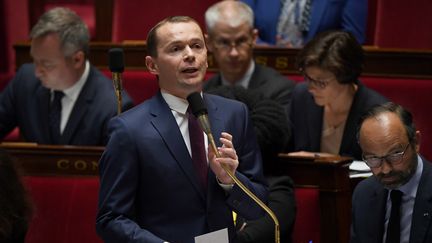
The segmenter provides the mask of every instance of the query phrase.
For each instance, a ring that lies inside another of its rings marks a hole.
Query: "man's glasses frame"
[[[384,160],[388,162],[389,164],[394,165],[401,163],[406,152],[411,143],[408,143],[402,152],[398,152],[392,153],[382,156],[376,156],[370,155],[372,156],[366,155],[362,155],[362,158],[365,163],[371,168],[376,168],[381,166]]]

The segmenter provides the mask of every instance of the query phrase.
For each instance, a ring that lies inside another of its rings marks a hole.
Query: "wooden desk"
[[[365,46],[365,65],[363,75],[368,76],[395,77],[404,77],[432,79],[432,50],[389,49]],[[108,49],[115,47],[123,48],[125,53],[125,64],[126,70],[146,70],[145,63],[146,49],[146,45],[144,41],[138,42],[133,42],[116,43],[108,42],[93,42],[90,46],[90,59],[91,63],[101,69],[108,69]],[[296,57],[299,50],[288,48],[269,48],[259,47],[254,49],[254,54],[256,62],[260,64],[272,67],[284,74],[298,74],[295,64]],[[25,63],[32,61],[29,54],[30,48],[29,42],[19,42],[14,45],[16,56],[16,68]],[[217,67],[210,52],[208,59],[209,65],[209,71],[217,71]]]
[[[349,175],[349,165],[352,161],[352,158],[338,156],[330,157],[325,157],[309,159],[298,157],[293,157],[286,154],[279,154],[279,160],[276,164],[276,170],[285,175],[289,175],[293,180],[296,187],[315,187],[319,190],[320,206],[321,243],[345,243],[349,242],[351,218],[351,185]]]
[[[17,161],[23,171],[24,175],[57,176],[62,176],[66,175],[75,176],[98,176],[98,161],[105,147],[64,146],[60,145],[40,145],[29,143],[1,143],[0,147],[9,152]]]

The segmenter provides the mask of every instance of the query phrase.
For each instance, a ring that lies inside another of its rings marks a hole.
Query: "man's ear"
[[[150,56],[146,56],[145,61],[146,66],[150,73],[155,74],[153,75],[157,75],[159,74],[159,70],[157,64],[155,63],[154,58]]]
[[[252,31],[253,45],[254,47],[256,43],[258,38],[259,33],[258,29],[254,28]]]
[[[417,153],[419,153],[421,140],[421,135],[420,131],[416,131],[415,136],[415,148]]]
[[[206,44],[208,51],[213,52],[214,46],[213,46],[211,37],[207,34],[204,35],[205,37]]]
[[[85,59],[85,55],[83,51],[79,51],[75,53],[72,56],[72,62],[74,67],[78,69],[79,68],[80,68],[84,65]]]

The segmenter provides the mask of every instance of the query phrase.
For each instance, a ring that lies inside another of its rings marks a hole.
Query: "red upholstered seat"
[[[320,241],[320,212],[319,193],[318,189],[314,188],[295,188],[295,194],[297,207],[297,211],[296,220],[293,233],[293,242],[296,243],[310,243],[308,242],[319,243]]]
[[[102,242],[96,234],[95,227],[99,181],[97,177],[52,177],[26,176],[24,180],[34,204],[34,216],[30,224],[26,239],[26,243],[38,243],[42,242],[47,243],[74,243],[78,242],[83,243],[91,243]]]
[[[432,49],[432,33],[431,29],[432,23],[432,1],[428,0],[417,0],[413,1],[397,0],[379,0],[377,3],[377,11],[375,32],[374,41],[375,45],[381,47],[408,48]]]
[[[432,160],[432,115],[429,111],[432,106],[432,100],[431,96],[432,92],[432,80],[415,79],[405,78],[389,78],[367,77],[363,77],[362,80],[365,85],[377,91],[392,101],[401,105],[408,109],[412,113],[417,129],[422,133],[421,140],[420,153],[430,160]]]

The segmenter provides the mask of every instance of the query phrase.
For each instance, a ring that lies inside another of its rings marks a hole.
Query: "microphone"
[[[109,50],[109,68],[112,73],[112,79],[117,99],[117,114],[119,115],[121,112],[122,94],[121,96],[122,88],[122,74],[124,70],[124,58],[123,49],[119,48],[113,48]]]
[[[199,92],[194,92],[189,94],[187,98],[188,102],[193,114],[197,118],[202,129],[206,134],[208,138],[209,145],[211,147],[217,158],[221,157],[214,140],[213,133],[212,135],[210,124],[208,117],[208,113],[207,109]],[[221,166],[234,182],[238,186],[253,200],[265,211],[268,213],[273,220],[275,225],[275,242],[278,243],[280,242],[280,237],[279,222],[276,216],[270,208],[269,208],[240,181],[229,169],[225,164],[221,164]]]

